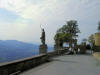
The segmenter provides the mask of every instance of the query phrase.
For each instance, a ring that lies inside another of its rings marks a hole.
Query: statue
[[[40,38],[43,45],[44,43],[45,45],[45,31],[46,30],[42,29],[42,34]]]
[[[46,54],[47,52],[47,48],[48,50],[47,44],[45,42],[45,31],[41,26],[40,24],[40,26],[42,31],[41,37],[40,38],[42,43],[39,47],[39,53],[42,54]]]

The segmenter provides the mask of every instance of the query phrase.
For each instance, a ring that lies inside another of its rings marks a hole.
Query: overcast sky
[[[0,40],[16,40],[33,43],[39,44],[40,43],[40,39],[41,33],[40,24],[43,26],[46,32],[46,37],[48,46],[49,45],[53,45],[54,43],[54,42],[53,38],[55,34],[57,29],[61,27],[62,25],[66,24],[66,21],[73,20],[77,20],[78,22],[79,28],[81,32],[79,35],[79,42],[84,38],[88,38],[89,35],[98,31],[97,30],[98,21],[100,21],[100,0],[0,0]]]

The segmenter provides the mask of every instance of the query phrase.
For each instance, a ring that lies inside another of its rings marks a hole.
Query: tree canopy
[[[68,38],[73,36],[67,33],[56,33],[56,34],[54,38],[55,41],[61,41],[64,42],[62,41],[67,42],[71,39],[70,38]]]
[[[99,32],[100,30],[100,22],[99,20],[98,27]]]
[[[57,40],[60,41],[65,42],[69,42],[73,39],[79,36],[76,34],[80,32],[80,31],[78,27],[77,21],[75,20],[69,20],[71,21],[67,21],[67,23],[57,30],[57,32],[54,38],[56,42]]]
[[[95,35],[91,34],[88,39],[88,41],[90,44],[94,44],[95,40],[94,36]]]
[[[67,21],[66,25],[62,25],[64,26],[57,30],[57,33],[63,33],[66,34],[64,33],[72,35],[72,37],[77,37],[78,35],[76,34],[80,32],[80,31],[78,27],[77,21],[75,20],[69,20],[71,21]]]

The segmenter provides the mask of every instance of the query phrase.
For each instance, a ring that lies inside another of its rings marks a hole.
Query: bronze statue
[[[44,43],[45,45],[45,30],[42,28],[41,27],[42,33],[42,34],[40,38],[43,45]]]

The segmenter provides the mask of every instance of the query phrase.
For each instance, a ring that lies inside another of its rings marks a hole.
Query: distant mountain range
[[[23,42],[15,40],[8,40],[4,41],[0,40],[0,62],[4,62],[11,61],[24,58],[36,55],[40,54],[39,53],[39,45],[28,43]],[[53,47],[48,47],[48,52],[53,51]]]

